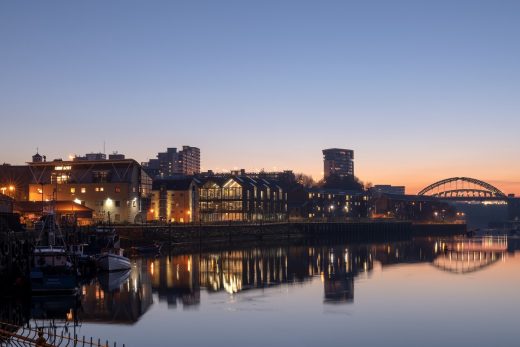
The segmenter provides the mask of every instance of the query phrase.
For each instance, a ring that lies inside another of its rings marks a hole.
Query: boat
[[[96,258],[96,263],[100,270],[107,271],[115,271],[126,270],[131,269],[130,259],[124,256],[123,255],[123,250],[119,249],[117,253],[115,250],[99,254]]]
[[[45,216],[43,226],[38,239],[38,242],[33,252],[33,262],[30,273],[31,288],[33,293],[40,294],[51,294],[58,293],[62,294],[73,293],[77,292],[77,273],[72,262],[63,237],[55,222],[55,214],[50,214]],[[42,241],[46,241],[47,245],[39,245]],[[63,245],[56,245],[57,242]]]
[[[36,247],[34,251],[35,265],[31,270],[30,276],[32,292],[37,293],[74,293],[77,289],[77,283],[76,274],[65,248],[59,247],[48,246],[46,247]]]
[[[130,250],[131,254],[136,255],[156,255],[160,254],[162,246],[162,244],[160,243],[152,243],[154,244],[147,245],[135,246],[130,248]]]

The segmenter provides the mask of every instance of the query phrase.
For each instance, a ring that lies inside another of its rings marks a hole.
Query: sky
[[[18,164],[28,161],[37,148],[50,159],[91,152],[117,151],[140,162],[151,158],[168,147],[199,146],[204,170],[222,171],[236,168],[274,170],[290,169],[321,178],[323,167],[321,150],[330,147],[354,149],[356,174],[364,183],[406,185],[408,193],[415,193],[429,184],[446,177],[467,176],[490,182],[507,193],[520,193],[520,1],[474,0],[399,1],[307,1],[303,0],[221,1],[36,1],[0,1],[0,162]]]

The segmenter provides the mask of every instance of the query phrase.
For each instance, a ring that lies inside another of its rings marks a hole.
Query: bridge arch
[[[446,198],[467,197],[500,198],[504,198],[507,196],[502,191],[490,184],[474,178],[464,177],[453,177],[438,181],[426,187],[419,192],[418,195],[423,195]]]

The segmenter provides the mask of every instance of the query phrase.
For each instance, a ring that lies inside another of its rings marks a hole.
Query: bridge
[[[466,177],[453,177],[438,181],[426,187],[419,192],[418,195],[437,197],[444,200],[465,201],[471,200],[474,201],[507,201],[508,199],[507,195],[497,188],[490,184],[474,178]]]

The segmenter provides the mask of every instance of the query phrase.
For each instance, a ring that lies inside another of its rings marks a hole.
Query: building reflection
[[[226,292],[233,294],[243,291],[264,288],[286,284],[300,283],[319,277],[323,281],[324,303],[346,303],[354,301],[354,289],[355,279],[361,274],[368,274],[373,270],[375,261],[385,268],[405,264],[428,263],[443,271],[462,273],[466,271],[451,271],[448,264],[457,268],[457,262],[463,261],[466,267],[475,271],[490,263],[487,259],[495,261],[505,257],[507,251],[511,252],[511,246],[507,244],[507,239],[488,239],[482,242],[469,239],[448,242],[432,238],[424,238],[407,242],[363,245],[307,246],[296,246],[265,248],[257,248],[166,257],[150,261],[148,269],[152,279],[152,290],[158,293],[160,300],[166,300],[171,308],[180,303],[186,307],[200,304],[201,288],[209,293]],[[472,246],[470,258],[467,253]],[[466,253],[459,253],[463,248]]]
[[[81,285],[81,309],[79,314],[82,322],[96,322],[126,324],[134,324],[149,309],[153,302],[150,276],[147,271],[142,271],[142,261],[140,260],[133,264],[131,270],[107,273],[102,274],[89,283]]]
[[[163,257],[158,259],[148,260],[147,267],[151,280],[151,284],[152,290],[158,294],[160,301],[166,301],[170,308],[176,307],[179,301],[185,307],[196,305],[200,303],[199,266],[199,257],[195,255],[172,256]]]
[[[300,283],[319,276],[323,281],[326,302],[347,302],[353,300],[354,290],[354,279],[359,273],[371,271],[373,267],[373,257],[369,247],[337,247],[333,248],[323,247],[299,247],[255,248],[251,249],[166,257],[149,261],[148,270],[152,280],[152,290],[158,294],[160,300],[166,301],[171,308],[180,303],[184,306],[200,304],[200,291],[202,287],[210,293],[225,291],[231,294],[246,290],[276,286],[283,284]]]
[[[369,247],[337,247],[330,249],[321,249],[318,257],[316,260],[324,285],[324,302],[329,303],[350,302],[354,300],[354,278],[361,273],[370,272],[373,268],[373,258]]]
[[[29,320],[61,319],[65,321],[128,324],[136,323],[151,307],[155,294],[160,302],[166,302],[169,308],[196,308],[201,302],[201,290],[209,294],[226,292],[233,295],[242,291],[253,290],[279,286],[304,283],[313,279],[321,280],[323,287],[323,302],[329,304],[350,303],[354,301],[356,278],[361,275],[369,275],[377,262],[384,270],[398,265],[422,263],[430,264],[439,270],[462,275],[477,271],[515,254],[520,248],[519,240],[496,237],[485,237],[472,239],[436,239],[432,238],[416,239],[408,242],[359,245],[336,245],[264,247],[225,251],[170,256],[148,259],[135,259],[131,271],[106,273],[82,285],[79,298],[59,297],[55,299],[33,297],[28,303],[24,301],[9,301],[9,305],[0,305],[0,318],[22,323]]]

